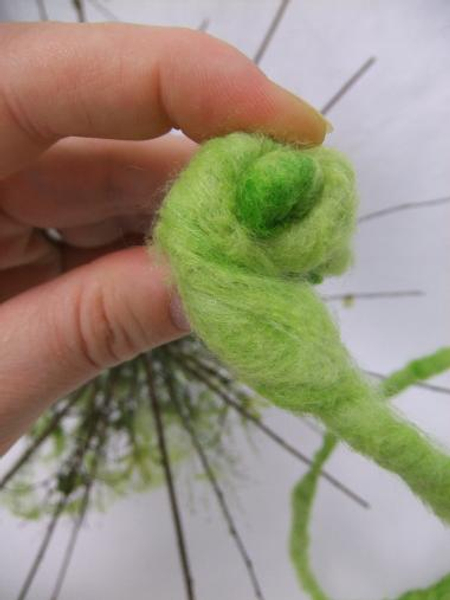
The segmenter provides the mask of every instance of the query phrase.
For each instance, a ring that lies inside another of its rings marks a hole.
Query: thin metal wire
[[[185,356],[182,365],[185,369],[216,392],[220,398],[258,428],[262,432],[289,453],[309,466],[312,466],[312,460],[285,440],[276,432],[248,411],[240,404],[224,389],[216,382],[206,378],[205,376],[198,368],[187,365],[185,360],[190,358]],[[320,475],[336,488],[365,509],[370,508],[370,504],[331,475],[323,470]]]
[[[407,210],[412,210],[432,207],[433,206],[440,206],[450,202],[450,196],[446,196],[428,200],[413,202],[408,202],[396,205],[375,211],[362,216],[358,220],[359,223],[386,216],[399,212]]]
[[[323,295],[321,299],[327,302],[330,301],[360,299],[380,299],[387,298],[385,299],[411,297],[420,297],[425,296],[425,292],[418,290],[394,290],[396,291],[366,292],[361,292],[337,294]]]
[[[53,514],[48,526],[43,540],[42,541],[37,554],[30,569],[19,593],[17,600],[25,600],[26,596],[27,596],[38,569],[44,557],[57,524],[68,501],[68,496],[64,495],[60,500]]]
[[[55,529],[67,503],[68,503],[70,494],[66,492],[58,502],[36,556],[30,568],[16,600],[24,600],[28,594],[37,572],[44,558]],[[70,474],[76,474],[82,463],[85,453],[89,447],[91,441],[96,434],[99,421],[102,411],[98,411],[93,400],[86,420],[87,426],[86,436],[76,448],[70,458]],[[105,397],[105,404],[108,404],[111,398],[111,392]]]
[[[86,488],[83,497],[80,512],[75,521],[69,541],[69,542],[65,551],[63,561],[60,569],[57,578],[50,600],[57,600],[60,593],[72,559],[80,531],[85,518],[89,503],[89,498],[90,488]]]
[[[91,494],[100,462],[104,457],[105,445],[109,421],[108,416],[108,412],[109,402],[113,395],[112,392],[110,396],[106,401],[103,408],[103,417],[100,421],[97,433],[97,437],[93,463],[86,483],[78,515],[73,528],[56,581],[50,600],[57,600],[60,593],[72,559],[79,534],[88,510]]]
[[[83,1],[84,0],[72,0],[72,4],[77,15],[77,18],[78,22],[83,23],[87,21],[86,13],[85,8]]]
[[[45,0],[36,0],[36,3],[39,15],[40,20],[44,21],[48,21],[49,19],[49,15],[45,4]]]
[[[153,374],[150,359],[146,356],[143,360],[143,362],[147,377],[150,405],[153,414],[163,470],[165,477],[176,536],[178,549],[181,563],[187,600],[195,600],[194,585],[182,522],[180,509],[173,477],[169,454],[167,446],[160,406],[153,379]]]
[[[210,23],[210,19],[208,18],[204,18],[198,27],[198,31],[205,32],[206,32],[209,27]]]
[[[321,113],[325,115],[329,113],[329,112],[346,94],[361,78],[368,70],[372,67],[376,60],[376,58],[372,56],[364,62],[361,66],[339,89],[326,103],[321,109]]]
[[[55,414],[47,426],[38,437],[34,439],[5,474],[0,481],[0,492],[20,469],[40,447],[51,434],[61,421],[80,398],[83,395],[81,391],[74,395],[62,409]],[[97,387],[94,383],[92,393],[95,394]]]
[[[409,385],[409,387],[416,387],[425,389],[431,391],[447,395],[450,395],[450,388],[433,384],[423,381],[419,381]],[[369,375],[380,380],[386,380],[389,376],[372,370],[364,369],[364,372]]]
[[[276,32],[287,9],[290,2],[290,0],[281,0],[279,5],[259,46],[253,58],[253,62],[257,65],[259,65],[271,42]]]
[[[242,538],[237,528],[224,494],[211,467],[205,451],[202,446],[198,438],[192,425],[192,421],[187,409],[177,396],[170,378],[167,378],[167,384],[171,400],[182,424],[189,436],[192,444],[198,456],[208,480],[216,497],[231,536],[235,542],[249,575],[256,598],[260,600],[264,600],[264,595],[251,558]]]

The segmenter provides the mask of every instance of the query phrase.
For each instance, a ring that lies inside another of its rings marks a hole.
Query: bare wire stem
[[[84,0],[72,0],[72,3],[75,11],[77,15],[77,18],[78,22],[83,23],[87,21],[86,13],[85,8],[83,1]]]
[[[45,555],[55,529],[58,522],[68,501],[68,495],[61,496],[61,498],[57,506],[47,527],[45,535],[25,580],[19,593],[17,600],[24,600],[26,597],[39,567]]]
[[[246,409],[230,394],[223,387],[220,383],[213,379],[214,374],[208,374],[203,371],[201,365],[191,366],[194,361],[191,357],[185,356],[182,362],[175,354],[175,358],[184,369],[206,385],[218,395],[225,403],[231,407],[247,420],[253,424],[264,434],[282,448],[300,461],[309,466],[312,464],[312,460],[307,456],[285,440],[281,436]],[[348,497],[364,508],[370,508],[369,503],[338,480],[327,472],[322,470],[321,476],[337,489],[342,492]]]
[[[81,392],[74,395],[61,410],[57,411],[47,426],[38,437],[36,437],[20,456],[0,481],[0,490],[2,490],[7,484],[17,473],[22,467],[40,447],[56,428],[62,420],[68,413],[81,396]]]
[[[39,17],[41,21],[48,21],[49,19],[49,15],[46,7],[45,0],[36,0],[37,10],[38,8]]]
[[[187,600],[195,600],[193,576],[192,578],[190,565],[179,506],[166,440],[160,405],[154,382],[154,376],[150,357],[143,357],[143,363],[147,376],[147,382],[149,394],[150,405],[153,415],[162,465],[168,491],[171,510],[176,536],[178,550],[182,568]]]
[[[259,46],[253,58],[253,62],[257,65],[259,65],[271,42],[280,24],[288,6],[291,0],[281,0],[279,5]]]
[[[198,27],[198,31],[205,32],[206,32],[210,24],[210,19],[208,18],[204,18]]]
[[[54,588],[51,596],[51,600],[57,600],[64,582],[71,561],[73,556],[78,536],[86,514],[89,503],[90,490],[91,486],[86,486],[82,500],[82,505],[80,508],[80,512],[75,521],[68,544],[65,551],[63,561],[59,570]]]
[[[363,63],[358,69],[339,89],[326,103],[321,109],[321,113],[325,115],[333,108],[375,63],[376,58],[372,56]]]
[[[49,544],[57,524],[63,512],[65,507],[69,500],[70,493],[64,493],[57,505],[35,558],[28,573],[24,583],[19,593],[17,600],[24,600],[26,597],[32,584],[38,569],[46,553]],[[86,451],[92,439],[95,434],[98,422],[98,418],[92,418],[85,437],[80,444],[78,444],[68,461],[71,464],[69,473],[74,476],[78,471]]]
[[[427,382],[421,381],[417,381],[410,384],[409,387],[416,387],[443,394],[450,395],[450,388],[445,387],[434,384],[431,384]],[[385,380],[390,376],[373,371],[365,369],[364,372],[373,377],[380,380]]]
[[[79,513],[75,521],[72,531],[57,578],[50,600],[57,600],[60,593],[70,564],[72,559],[79,534],[88,510],[91,494],[98,468],[102,457],[107,435],[107,430],[109,421],[108,416],[108,408],[110,403],[113,399],[114,384],[116,380],[115,376],[111,375],[109,392],[102,407],[102,419],[100,420],[97,432],[97,442],[94,450],[95,454],[89,475],[86,481],[80,507]]]
[[[84,420],[84,424],[80,430],[86,433],[76,445],[72,453],[61,467],[59,472],[62,473],[68,468],[68,472],[69,478],[78,475],[86,452],[89,448],[92,441],[99,430],[99,424],[102,418],[105,414],[105,408],[109,403],[112,397],[112,393],[109,389],[103,402],[103,409],[96,406],[96,401],[95,394],[90,401],[90,407]],[[59,501],[54,511],[43,540],[28,573],[17,600],[24,600],[28,593],[35,577],[38,569],[44,558],[49,544],[57,524],[69,500],[71,492],[64,492]]]
[[[84,521],[89,505],[90,497],[95,477],[95,474],[92,474],[85,487],[79,513],[75,521],[71,534],[57,578],[53,592],[50,600],[57,600],[61,591],[69,566],[73,556],[78,536]]]
[[[422,201],[401,203],[396,205],[375,211],[362,216],[358,220],[359,223],[382,217],[391,215],[395,213],[407,210],[412,210],[432,207],[433,206],[439,206],[450,202],[450,196],[436,198]]]
[[[365,292],[351,292],[340,294],[323,295],[322,298],[325,302],[341,300],[364,299],[387,299],[409,297],[417,297],[426,295],[422,290],[395,290],[393,291]]]
[[[264,600],[264,596],[251,558],[242,537],[237,528],[224,494],[219,484],[205,452],[197,436],[188,410],[186,406],[178,397],[170,376],[166,376],[166,382],[171,400],[182,424],[188,435],[201,463],[208,480],[215,495],[231,536],[235,543],[248,573],[254,591],[255,597],[260,600]]]

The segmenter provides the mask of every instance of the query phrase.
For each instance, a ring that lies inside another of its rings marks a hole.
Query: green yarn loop
[[[300,413],[309,413],[322,420],[330,432],[383,467],[401,476],[415,493],[443,519],[450,522],[450,456],[397,414],[384,401],[381,393],[356,366],[340,339],[339,330],[311,284],[326,276],[342,273],[351,263],[350,243],[355,223],[357,201],[353,171],[345,158],[338,152],[322,147],[303,149],[285,146],[263,136],[237,133],[206,142],[171,188],[161,209],[154,236],[157,246],[168,257],[175,282],[194,330],[240,379],[278,406]]]

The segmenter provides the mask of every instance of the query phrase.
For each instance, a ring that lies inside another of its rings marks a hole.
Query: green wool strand
[[[382,400],[382,396],[357,367],[341,342],[338,330],[312,285],[327,276],[342,273],[351,263],[350,241],[354,228],[357,204],[353,171],[345,158],[336,151],[321,147],[303,149],[282,145],[264,136],[237,133],[206,142],[171,188],[161,209],[155,232],[156,244],[169,259],[175,282],[194,330],[240,379],[278,406],[300,413],[309,413],[322,420],[329,431],[383,467],[401,476],[415,493],[443,519],[450,522],[450,456],[431,442],[412,425],[403,420]]]
[[[322,468],[336,446],[337,440],[333,435],[327,434],[321,447],[314,457],[313,462],[308,472],[293,489],[291,500],[292,510],[292,518],[290,540],[290,552],[292,561],[297,573],[300,584],[313,600],[330,600],[329,596],[325,593],[314,574],[309,560],[310,539],[309,528],[312,510]],[[448,574],[427,588],[409,591],[401,595],[397,600],[450,600],[450,574]]]
[[[310,561],[310,526],[312,511],[322,469],[334,450],[338,442],[336,437],[329,433],[325,435],[321,448],[316,453],[308,471],[295,486],[291,495],[291,507],[292,517],[290,537],[290,555],[300,583],[303,588],[313,600],[330,600],[328,596],[321,587],[313,572]],[[424,380],[441,373],[450,368],[450,348],[443,348],[432,354],[422,357],[409,363],[402,369],[391,374],[381,385],[381,391],[385,399],[393,397],[419,381]],[[450,600],[450,573],[426,589],[414,590],[401,595],[397,600]]]
[[[408,387],[414,384],[427,379],[441,373],[450,368],[450,347],[444,347],[434,353],[423,358],[414,360],[409,363],[402,369],[395,372],[383,381],[381,388],[382,394],[387,397],[395,396]]]
[[[290,536],[290,556],[298,577],[300,584],[313,600],[330,600],[321,587],[312,570],[309,557],[310,547],[310,536],[309,529],[313,505],[323,465],[332,453],[337,443],[337,438],[331,434],[326,434],[321,448],[316,452],[309,470],[295,486],[291,495],[291,508],[292,518]]]

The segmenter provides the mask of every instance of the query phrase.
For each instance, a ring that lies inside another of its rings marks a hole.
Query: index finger
[[[175,126],[196,141],[238,130],[263,132],[284,141],[312,144],[321,143],[326,132],[326,122],[321,115],[305,102],[273,83],[247,58],[236,49],[208,35],[186,29],[152,27],[124,24],[82,24],[41,23],[37,24],[0,24],[0,126],[0,178],[20,168],[60,138],[71,136],[123,139],[144,139],[160,136]]]

